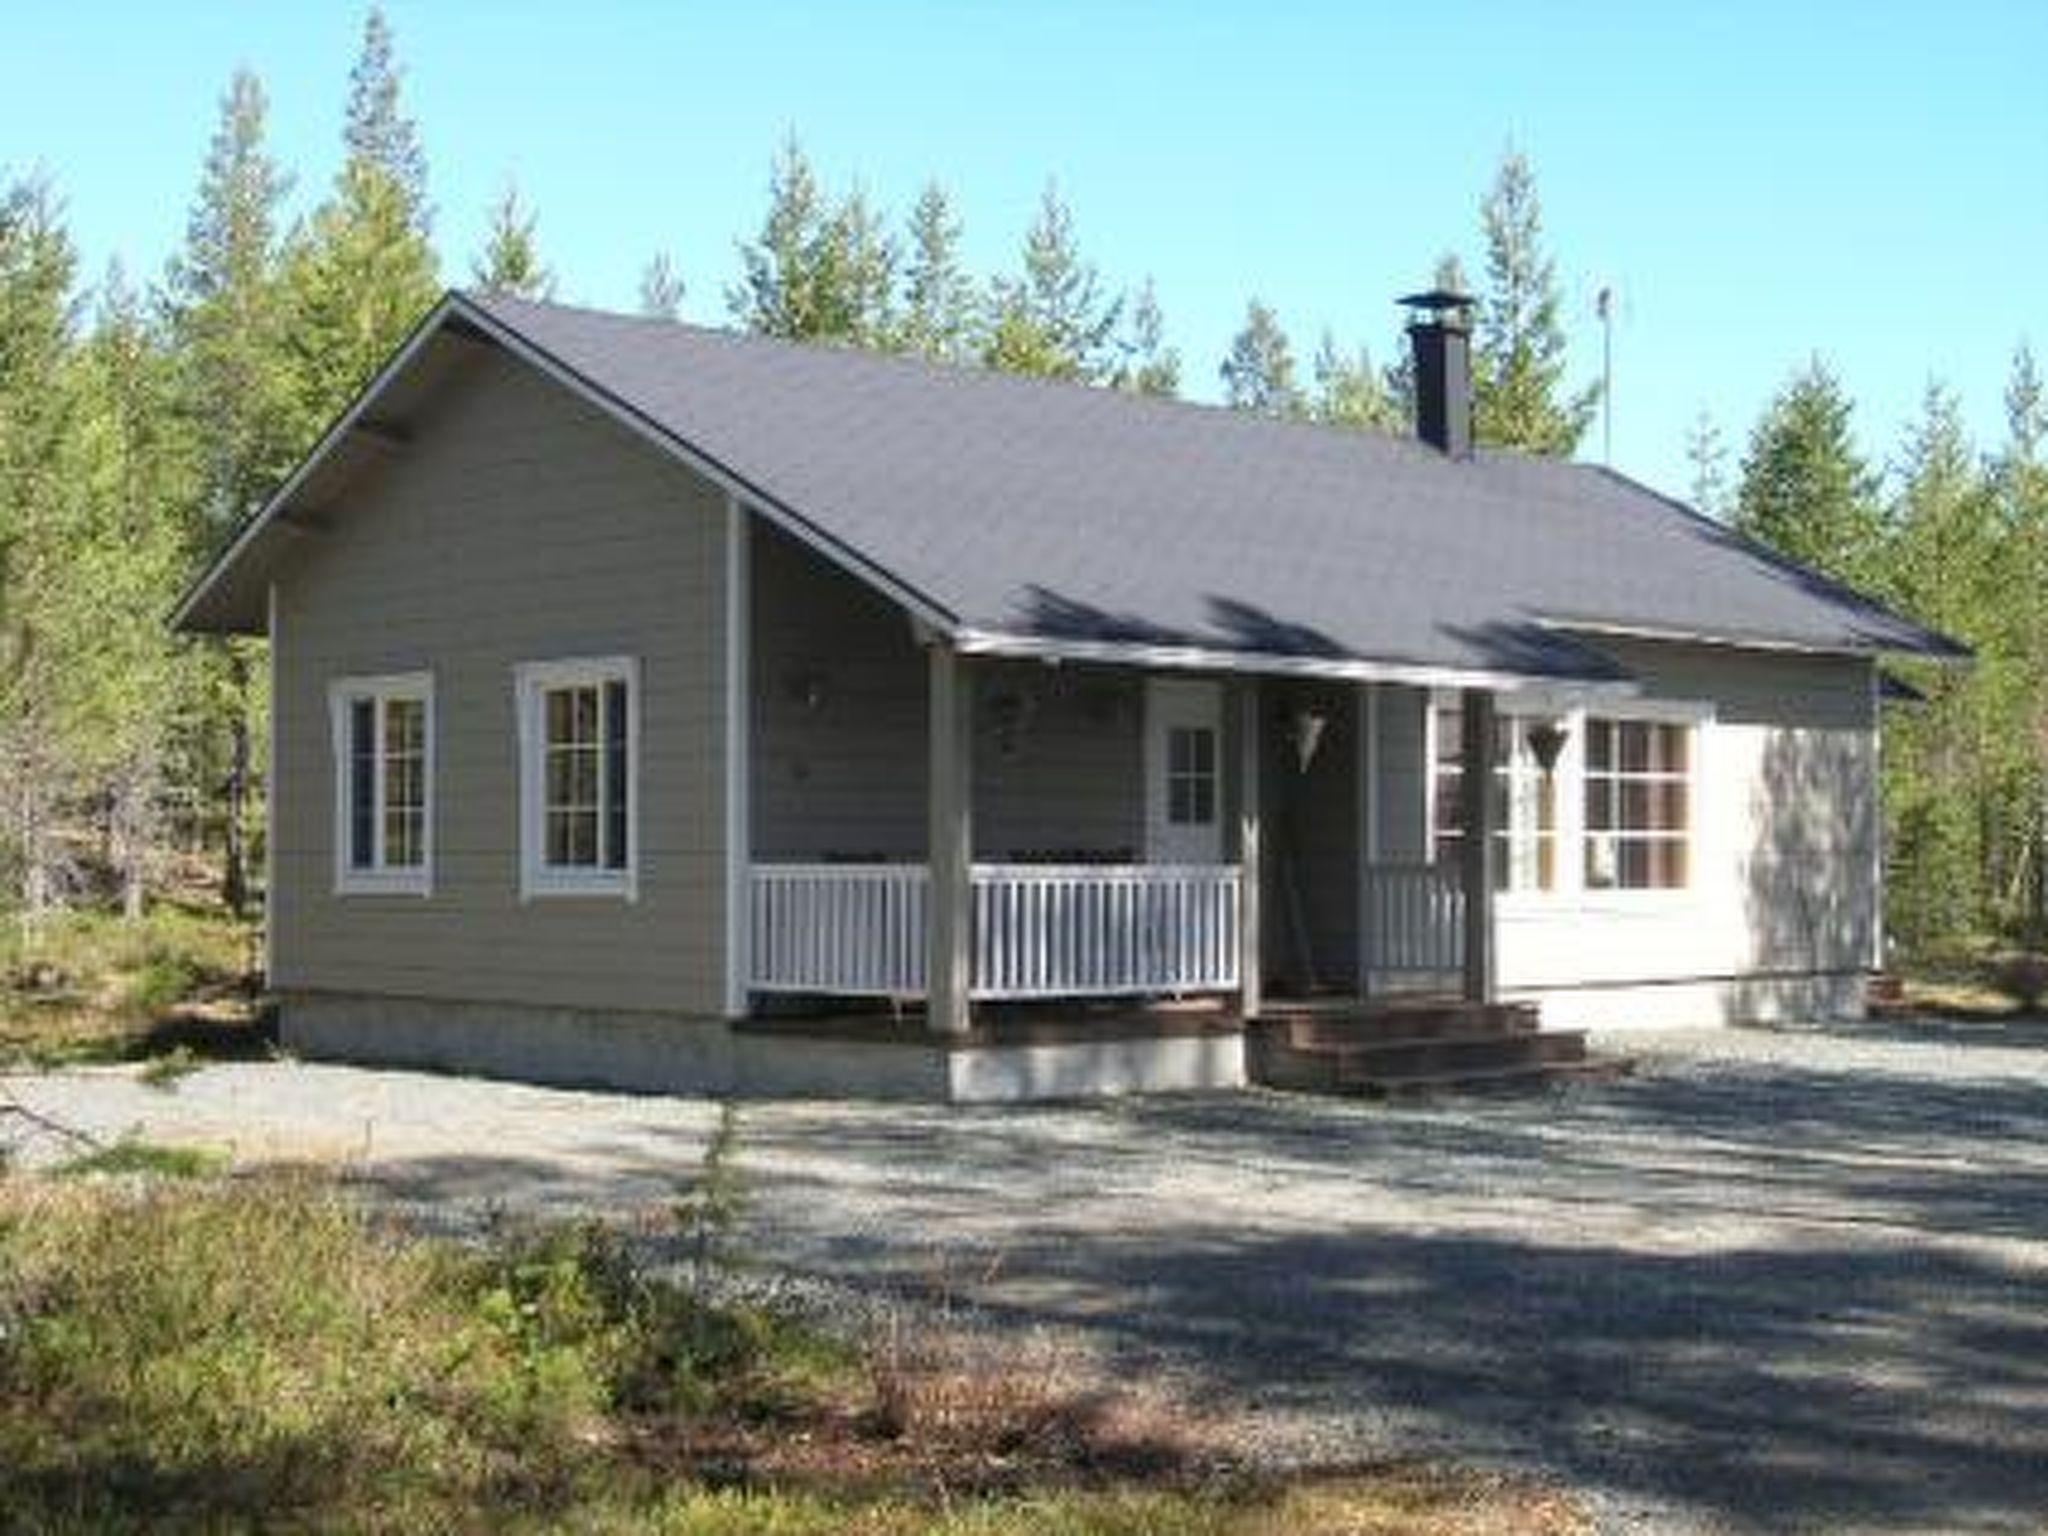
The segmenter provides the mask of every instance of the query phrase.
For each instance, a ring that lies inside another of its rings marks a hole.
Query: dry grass
[[[1415,1467],[1364,1468],[1305,1480],[1265,1478],[1234,1463],[1225,1432],[1158,1396],[1109,1388],[1062,1352],[951,1333],[857,1351],[765,1306],[707,1296],[642,1270],[614,1232],[590,1226],[527,1229],[471,1250],[378,1227],[330,1183],[307,1178],[168,1180],[133,1171],[113,1180],[0,1179],[0,1466],[8,1467],[7,1528],[33,1531],[159,1529],[463,1530],[968,1536],[1425,1532],[1425,1536],[1579,1532],[1584,1524],[1568,1499],[1529,1484]]]

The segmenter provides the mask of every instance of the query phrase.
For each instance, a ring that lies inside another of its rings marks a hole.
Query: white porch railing
[[[928,873],[924,865],[852,864],[754,864],[750,881],[750,988],[760,991],[914,997],[925,992]]]
[[[1240,877],[1237,866],[977,864],[972,870],[972,994],[979,999],[1015,999],[1235,990],[1239,983]],[[769,864],[754,865],[750,879],[749,986],[756,991],[911,997],[926,991],[926,926],[929,879],[924,865]]]
[[[1464,951],[1464,895],[1456,869],[1419,862],[1408,864],[1374,864],[1367,869],[1367,964],[1373,972],[1392,974],[1413,973],[1454,974],[1462,970]]]
[[[1233,990],[1239,979],[1239,872],[1235,866],[1108,866],[1006,864],[974,867],[973,995],[985,998],[1026,998]]]

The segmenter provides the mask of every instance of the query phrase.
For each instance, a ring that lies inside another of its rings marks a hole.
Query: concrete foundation
[[[287,1049],[306,1058],[413,1067],[573,1087],[754,1098],[817,1097],[984,1103],[1239,1088],[1245,1083],[1242,1035],[1234,1030],[1152,1036],[1134,1034],[1042,1041],[949,1043],[906,1036],[866,1039],[823,1031],[736,1030],[722,1020],[321,992],[292,992],[281,998],[280,1038]]]
[[[1813,975],[1769,976],[1567,988],[1504,989],[1508,999],[1538,1003],[1546,1027],[1623,1032],[1830,1019],[1855,1019],[1864,1017],[1866,977],[1862,971]]]

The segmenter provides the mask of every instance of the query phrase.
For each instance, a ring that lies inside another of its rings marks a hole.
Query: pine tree
[[[801,340],[818,334],[815,260],[830,213],[813,170],[799,142],[791,135],[779,149],[771,170],[768,209],[759,235],[739,246],[743,274],[741,283],[727,290],[728,308],[745,329],[765,335]]]
[[[1831,372],[1817,358],[1784,385],[1755,426],[1743,461],[1735,508],[1735,527],[1794,559],[1852,583],[1862,583],[1874,576],[1880,532],[1875,481],[1856,449],[1852,429],[1852,403]]]
[[[1275,417],[1292,417],[1304,414],[1305,402],[1295,380],[1295,366],[1289,342],[1272,309],[1256,298],[1248,303],[1244,325],[1236,335],[1219,371],[1224,386],[1226,403],[1234,409]]]
[[[1313,364],[1315,393],[1309,412],[1318,420],[1329,424],[1386,431],[1399,431],[1407,424],[1380,371],[1376,368],[1363,345],[1349,356],[1340,351],[1331,332],[1324,330]]]
[[[912,211],[908,227],[909,253],[904,271],[904,303],[896,343],[906,351],[938,360],[961,361],[969,354],[974,316],[974,288],[960,261],[961,222],[946,192],[934,181],[926,185]]]
[[[0,191],[0,875],[32,919],[55,899],[58,860],[55,836],[65,754],[60,719],[67,635],[63,599],[68,556],[66,533],[76,488],[71,477],[76,422],[74,252],[51,191],[41,182],[23,182]]]
[[[1480,299],[1474,360],[1475,434],[1481,442],[1566,458],[1576,451],[1600,398],[1597,384],[1572,394],[1565,388],[1566,344],[1554,263],[1543,246],[1541,210],[1532,170],[1526,158],[1511,150],[1505,155],[1480,211],[1487,254],[1485,290]]]
[[[286,342],[279,219],[290,182],[266,147],[267,102],[259,79],[244,69],[231,79],[187,224],[184,247],[168,266],[167,303],[179,372],[177,399],[202,455],[197,498],[188,520],[188,536],[195,555],[211,548],[284,476],[301,444]]]
[[[1128,334],[1120,341],[1122,359],[1111,382],[1121,391],[1171,399],[1178,394],[1181,361],[1178,351],[1166,343],[1164,319],[1151,278],[1145,279],[1130,310]]]
[[[1996,607],[2014,678],[2000,715],[1999,735],[2011,750],[2000,798],[2003,817],[2019,846],[2006,887],[2023,937],[2033,949],[2048,945],[2048,465],[2042,454],[2048,443],[2048,398],[2031,350],[2023,344],[2014,351],[2005,394],[2007,440],[1990,473],[2001,550],[2002,590]]]
[[[639,284],[639,310],[644,317],[680,320],[686,292],[686,284],[677,265],[666,252],[657,252],[643,268]]]
[[[835,205],[825,192],[799,143],[792,136],[782,145],[771,170],[768,210],[758,235],[740,244],[742,280],[727,290],[728,307],[736,320],[753,333],[795,340],[834,341],[863,346],[885,346],[892,337],[896,252],[878,212],[858,190]]]
[[[288,262],[289,330],[302,432],[308,440],[348,403],[432,303],[438,292],[437,262],[430,238],[431,212],[426,199],[425,167],[416,125],[401,109],[401,72],[394,59],[390,28],[377,8],[367,18],[362,52],[352,73],[344,138],[347,155],[328,199],[296,242]]]
[[[1702,407],[1688,431],[1686,442],[1686,455],[1691,468],[1690,499],[1695,509],[1717,519],[1726,519],[1728,493],[1726,463],[1727,450],[1720,428],[1709,413]]]
[[[813,267],[817,274],[817,338],[877,349],[892,345],[900,327],[894,310],[898,249],[886,230],[884,217],[858,188],[838,203],[827,221]]]
[[[102,287],[92,333],[78,360],[78,410],[66,475],[75,497],[66,537],[66,562],[54,605],[66,628],[58,642],[65,657],[60,724],[66,790],[74,810],[89,806],[101,821],[102,841],[128,917],[141,917],[160,834],[175,729],[199,702],[205,672],[191,664],[192,652],[175,645],[163,622],[187,570],[187,542],[174,509],[189,500],[193,463],[172,406],[177,383],[168,347],[116,267]]]
[[[289,183],[266,147],[267,101],[257,77],[240,70],[230,83],[188,222],[185,245],[167,274],[167,310],[175,347],[176,397],[198,462],[184,530],[193,561],[217,547],[283,478],[327,413],[309,400],[278,221]],[[185,752],[209,798],[222,785],[223,897],[232,911],[245,911],[251,891],[245,841],[260,668],[250,644],[234,641],[200,651],[201,704],[190,720]]]
[[[1115,340],[1123,308],[1122,299],[1106,296],[1097,267],[1082,256],[1074,232],[1072,214],[1053,183],[1047,183],[1024,244],[1021,275],[997,279],[992,288],[982,356],[985,363],[1000,370],[1095,383],[1113,378],[1117,365]]]
[[[536,237],[538,215],[522,204],[516,185],[509,182],[490,210],[486,246],[472,266],[475,285],[486,293],[543,301],[552,296],[555,278],[541,258]]]

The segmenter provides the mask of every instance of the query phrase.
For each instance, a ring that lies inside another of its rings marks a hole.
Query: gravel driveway
[[[832,1104],[749,1105],[742,1112],[742,1158],[756,1192],[757,1247],[797,1273],[869,1293],[942,1285],[990,1316],[1072,1336],[1128,1374],[1169,1375],[1233,1413],[1278,1457],[1418,1451],[1548,1469],[1593,1494],[1604,1524],[1648,1530],[2044,1531],[2048,1512],[2048,1030],[1892,1024],[1831,1031],[1732,1032],[1628,1043],[1644,1060],[1636,1079],[1529,1098],[1396,1107],[1261,1094],[1015,1110]],[[620,1211],[665,1199],[699,1156],[715,1110],[701,1101],[569,1093],[418,1075],[279,1063],[209,1067],[165,1093],[113,1068],[4,1081],[23,1101],[92,1129],[230,1144],[245,1162],[306,1155],[349,1160],[387,1197],[458,1222],[492,1206]],[[0,1118],[28,1161],[57,1150]]]

